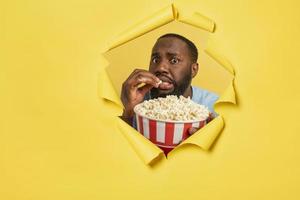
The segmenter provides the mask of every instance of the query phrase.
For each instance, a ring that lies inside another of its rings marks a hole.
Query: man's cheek
[[[156,70],[156,67],[151,64],[150,63],[148,71],[154,74]]]

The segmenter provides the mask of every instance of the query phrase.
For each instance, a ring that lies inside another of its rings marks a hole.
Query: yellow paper
[[[220,104],[224,102],[225,104],[226,102],[229,103],[236,104],[236,100],[234,88],[233,82],[234,80],[233,78],[232,80],[225,90],[216,102],[215,105],[215,109],[216,107],[216,105]]]
[[[104,67],[99,73],[98,78],[98,93],[99,97],[112,102],[121,107],[123,107],[120,98],[117,94],[105,69]]]
[[[212,145],[215,141],[219,134],[222,130],[224,126],[224,122],[221,116],[219,116],[217,117],[191,136],[185,140],[176,147],[176,149],[179,148],[184,145],[190,144],[195,145],[205,150],[209,150]]]
[[[216,52],[213,48],[214,47],[209,46],[206,50],[205,48],[205,52],[220,64],[233,75],[235,74],[234,69],[231,63],[223,56],[217,53]]]
[[[197,11],[194,10],[185,6],[181,6],[183,7],[179,7],[177,13],[178,11],[178,17],[177,15],[178,21],[179,21],[205,30],[210,32],[214,32],[215,26],[215,25],[214,21],[203,15]]]
[[[119,118],[117,118],[117,120],[118,126],[128,141],[130,143],[137,154],[142,159],[145,164],[149,164],[159,156],[163,156],[163,151],[142,135],[138,132],[132,127]]]
[[[222,81],[223,87],[207,80],[220,68],[220,74],[228,72],[218,63],[209,66],[204,60],[212,58],[201,50],[199,73],[192,83],[222,94],[232,81],[236,90],[238,106],[223,102],[216,105],[216,109],[223,118],[225,125],[222,131],[208,151],[191,144],[184,145],[170,154],[167,160],[163,158],[150,167],[144,163],[136,153],[117,125],[116,117],[123,110],[113,102],[97,98],[98,75],[107,64],[99,54],[112,35],[120,31],[118,27],[125,26],[126,22],[141,18],[141,14],[148,16],[169,5],[170,1],[153,0],[149,1],[104,1],[86,0],[82,1],[48,0],[15,0],[13,1],[0,1],[0,160],[0,200],[7,200],[120,200],[152,200],[156,199],[163,200],[207,199],[212,200],[299,200],[300,170],[300,125],[299,121],[300,99],[299,26],[300,22],[299,1],[292,0],[282,1],[266,0],[262,1],[240,0],[219,1],[203,0],[175,0],[190,7],[216,22],[217,28],[210,38],[217,44],[216,53],[227,57],[233,65],[236,76],[233,81],[229,71],[224,80],[218,75],[215,82]],[[177,32],[185,35],[184,29],[189,32],[186,36],[199,44],[203,44],[203,34],[199,35],[199,41],[187,24],[180,22],[183,30]],[[119,90],[118,84],[122,84],[123,77],[111,75],[113,65],[109,65],[107,72],[115,90]],[[164,29],[159,32],[149,32],[145,35],[153,38],[144,50],[150,52],[157,36],[168,32]],[[145,57],[145,62],[131,67],[147,67],[147,54],[138,54],[136,59],[131,50],[128,54],[128,59],[135,60],[141,56]],[[131,68],[116,63],[120,73],[127,77],[124,67],[130,72]],[[136,44],[134,40],[113,50],[121,49]],[[174,30],[171,24],[177,20],[159,28]],[[144,39],[144,35],[136,39]]]
[[[206,49],[205,48],[205,52],[211,57],[219,63],[225,69],[232,75],[232,78],[229,84],[225,90],[221,95],[215,104],[215,105],[224,102],[236,104],[236,101],[234,87],[234,78],[235,76],[234,69],[230,62],[223,56],[215,52],[217,51],[210,47]]]
[[[115,39],[113,41],[111,45],[110,49],[112,49],[123,44],[140,36],[152,30],[170,22],[173,21],[176,14],[174,9],[173,9],[171,5],[161,10],[160,10],[147,18],[129,28],[122,33]]]

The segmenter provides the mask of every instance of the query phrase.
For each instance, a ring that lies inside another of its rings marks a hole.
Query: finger
[[[140,71],[135,74],[135,76],[139,77],[140,76],[146,76],[153,79],[154,81],[159,82],[160,80],[160,79],[150,72],[148,71],[143,71],[145,70],[141,71]]]
[[[144,86],[138,89],[143,96],[145,96],[145,94],[153,88],[153,86],[148,84],[149,85],[144,85]]]
[[[131,88],[136,87],[134,88],[139,88],[143,86],[147,83],[153,85],[153,87],[158,87],[159,83],[161,83],[160,79],[158,78],[153,74],[148,71],[141,69],[135,69],[130,75],[127,79],[122,85],[122,88]],[[144,81],[144,78],[142,77],[148,77],[151,79],[153,79],[153,81],[152,83]]]
[[[134,96],[137,95],[137,91],[141,94],[145,93],[145,92],[150,90],[153,87],[158,87],[159,83],[159,82],[156,81],[160,81],[159,79],[149,72],[147,71],[139,70],[135,70],[134,75],[122,84],[122,89],[121,93],[123,97],[134,95]],[[142,88],[147,85],[148,86],[141,90],[139,89]]]
[[[131,79],[135,76],[139,75],[139,74],[152,77],[153,79],[159,81],[159,80],[155,75],[148,71],[143,69],[135,69],[129,76],[127,80]]]
[[[191,135],[195,133],[195,132],[199,130],[199,128],[192,127],[188,129],[188,134]]]
[[[208,122],[206,123],[208,123],[214,119],[214,114],[213,113],[209,113],[209,115],[206,121]]]
[[[152,78],[154,77],[148,74],[140,73],[138,74],[137,74],[131,78],[128,82],[129,85],[133,87],[137,87],[142,83],[149,84],[153,86],[154,87],[158,87],[159,83],[159,79],[157,78]]]
[[[130,79],[138,73],[140,73],[140,72],[145,70],[142,69],[134,69],[130,75],[128,76],[127,80],[129,80]]]
[[[206,123],[209,123],[212,119],[213,118],[209,117],[206,119]]]
[[[133,71],[132,72],[123,83],[123,85],[127,85],[129,81],[129,84],[135,75],[136,77],[136,74],[140,73],[145,70],[140,69],[136,69]]]

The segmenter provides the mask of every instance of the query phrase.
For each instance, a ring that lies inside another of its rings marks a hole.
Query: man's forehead
[[[153,45],[152,53],[156,53],[165,52],[176,54],[188,54],[188,49],[187,44],[183,41],[175,37],[164,37],[166,38],[162,38],[158,39],[154,46]]]

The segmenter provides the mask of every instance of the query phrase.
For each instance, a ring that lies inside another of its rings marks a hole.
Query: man
[[[197,103],[207,106],[211,113],[211,120],[214,114],[213,106],[218,97],[216,94],[191,85],[191,81],[196,75],[198,71],[198,65],[197,61],[198,57],[198,52],[196,46],[191,41],[180,35],[174,34],[166,34],[157,39],[152,51],[151,58],[149,67],[149,71],[138,69],[134,70],[122,86],[121,99],[124,106],[124,110],[121,118],[129,124],[135,126],[134,112],[133,109],[136,105],[146,100],[159,97],[164,97],[168,95],[173,95],[189,97]],[[189,134],[192,134],[198,130],[195,128],[189,128]]]

